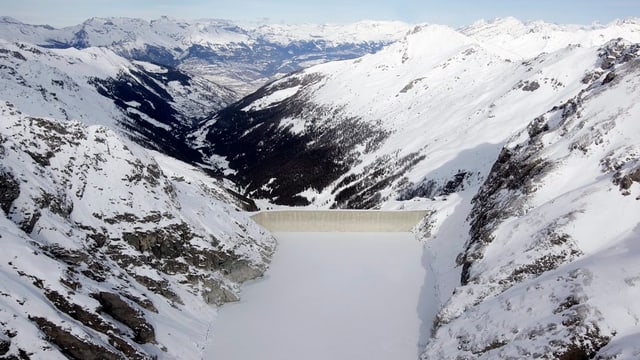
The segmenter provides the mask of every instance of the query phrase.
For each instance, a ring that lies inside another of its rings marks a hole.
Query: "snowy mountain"
[[[397,209],[426,208],[432,212],[416,230],[425,243],[424,263],[429,266],[422,294],[432,332],[424,338],[422,359],[512,359],[531,358],[576,359],[634,359],[638,357],[638,280],[637,249],[640,207],[639,109],[640,20],[629,20],[585,27],[520,22],[512,18],[480,23],[459,30],[433,25],[419,27],[400,41],[375,54],[356,59],[320,65],[275,81],[216,114],[190,139],[250,197],[274,204],[332,207]]]
[[[99,125],[87,126],[79,122],[29,116],[7,100],[0,104],[0,203],[0,234],[3,244],[0,265],[0,356],[11,358],[99,358],[103,359],[200,358],[216,309],[208,303],[218,304],[238,299],[239,283],[260,275],[267,266],[276,242],[239,209],[247,205],[226,190],[227,184],[214,180],[195,168],[120,138],[114,131]]]
[[[544,31],[549,41],[531,44],[522,54],[536,53],[535,57],[519,60],[510,58],[479,41],[481,32],[490,32],[486,24],[474,34],[478,39],[444,26],[430,25],[417,28],[402,40],[377,53],[353,60],[323,64],[297,73],[274,82],[221,111],[193,135],[194,142],[217,160],[249,196],[287,205],[311,204],[323,207],[375,207],[387,200],[398,198],[427,197],[454,192],[468,182],[478,184],[484,179],[508,138],[537,116],[577,95],[589,82],[606,75],[600,67],[599,47],[610,40],[599,35],[613,30],[594,27],[588,35],[552,25],[545,26]],[[617,35],[640,42],[640,22],[624,23]],[[598,46],[579,44],[583,38],[603,38]],[[493,30],[509,32],[499,20]],[[501,47],[512,48],[508,41]]]
[[[224,20],[181,21],[164,17],[153,21],[125,18],[92,18],[79,25],[58,29],[47,26],[25,24],[11,18],[0,18],[0,38],[16,40],[51,48],[73,48],[105,47],[128,59],[144,61],[164,66],[177,67],[185,71],[203,76],[216,83],[245,94],[277,76],[281,76],[308,66],[332,60],[355,58],[375,51],[403,36],[410,26],[399,22],[373,22],[369,21],[343,25],[273,25],[238,24]]]
[[[47,49],[33,45],[0,40],[0,98],[15,104],[20,109],[27,109],[31,115],[79,121],[89,125],[99,124],[116,129],[146,146],[185,160],[197,161],[200,155],[185,145],[184,136],[196,124],[233,99],[235,95],[232,91],[201,78],[177,70],[139,61],[130,61],[105,48],[70,49]]]
[[[640,45],[614,39],[602,48],[599,72],[604,74],[585,78],[585,86],[573,97],[530,121],[526,128],[512,137],[503,148],[485,181],[471,201],[468,216],[470,226],[458,225],[469,231],[465,249],[457,259],[461,270],[461,285],[451,292],[441,293],[443,306],[435,318],[432,337],[422,358],[463,358],[486,359],[504,358],[609,359],[634,359],[640,351],[638,319],[640,308],[636,300],[638,293],[637,280],[640,273],[637,242],[640,236],[640,151],[639,97]]]
[[[367,22],[346,26],[243,26],[220,20],[183,22],[173,20],[93,19],[75,27],[61,29],[28,25],[3,17],[0,26],[0,162],[0,235],[5,245],[0,261],[0,357],[56,358],[202,358],[217,304],[237,300],[240,283],[263,274],[275,249],[275,240],[240,210],[261,206],[294,205],[323,208],[424,209],[429,214],[414,231],[424,242],[423,264],[428,267],[420,296],[420,321],[425,324],[422,359],[556,358],[561,359],[633,359],[638,357],[638,242],[640,203],[640,21],[632,19],[606,25],[574,26],[521,22],[512,18],[484,21],[457,30],[437,25],[417,26],[407,33],[404,24]],[[283,73],[318,62],[356,57],[397,39],[401,39],[371,55],[314,66],[280,78]],[[228,178],[216,179],[165,154],[195,162]],[[225,108],[238,95],[228,88],[246,90],[273,77],[278,78]]]

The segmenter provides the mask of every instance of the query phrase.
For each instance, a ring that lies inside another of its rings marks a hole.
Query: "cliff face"
[[[2,326],[3,355],[14,356],[92,358],[101,354],[108,358],[198,358],[215,312],[214,304],[238,300],[239,283],[261,275],[266,268],[275,245],[274,240],[238,210],[242,203],[226,191],[224,184],[183,163],[149,151],[121,138],[107,128],[25,115],[12,104],[4,102],[0,105],[0,180],[2,212],[0,223],[3,251],[0,255],[1,299],[0,322]]]

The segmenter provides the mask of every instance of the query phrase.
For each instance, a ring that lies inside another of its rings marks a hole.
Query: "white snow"
[[[422,304],[418,303],[426,272],[421,262],[423,244],[410,233],[383,234],[377,233],[276,233],[279,247],[264,278],[245,285],[242,292],[242,300],[235,304],[226,304],[220,309],[213,327],[213,340],[207,353],[208,358],[231,360],[259,359],[264,360],[288,360],[365,359],[369,360],[416,359],[420,350],[418,340],[426,335],[420,333]]]
[[[167,131],[171,131],[172,127],[168,125],[162,123],[152,118],[146,114],[132,107],[127,108],[128,113],[134,114],[138,116],[143,120],[147,122],[156,127],[161,128]]]
[[[294,86],[294,87],[282,89],[274,92],[267,96],[261,98],[255,101],[242,110],[248,111],[249,110],[254,111],[263,109],[274,105],[284,100],[297,93],[301,86]]]

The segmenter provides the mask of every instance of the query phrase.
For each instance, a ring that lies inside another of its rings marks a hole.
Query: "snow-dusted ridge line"
[[[246,95],[269,81],[300,69],[329,61],[354,58],[377,51],[384,46],[401,38],[413,26],[405,23],[365,21],[351,24],[295,25],[266,24],[247,26],[227,20],[200,20],[186,21],[163,17],[152,21],[132,18],[92,18],[81,24],[58,29],[16,22],[11,19],[0,21],[0,38],[28,43],[51,48],[74,48],[105,47],[128,59],[141,60],[179,69],[192,74],[197,74],[217,84]]]
[[[254,221],[273,232],[410,232],[430,211],[418,210],[390,211],[372,210],[275,210],[273,211],[263,211],[251,216]]]

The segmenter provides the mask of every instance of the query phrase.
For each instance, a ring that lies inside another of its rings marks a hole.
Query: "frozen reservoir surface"
[[[266,360],[348,360],[418,359],[421,324],[419,311],[424,306],[418,306],[422,286],[425,280],[425,269],[422,263],[423,245],[410,233],[308,233],[275,233],[279,247],[264,278],[244,284],[241,302],[221,306],[213,328],[212,340],[208,347],[206,359],[245,360],[255,359]]]

